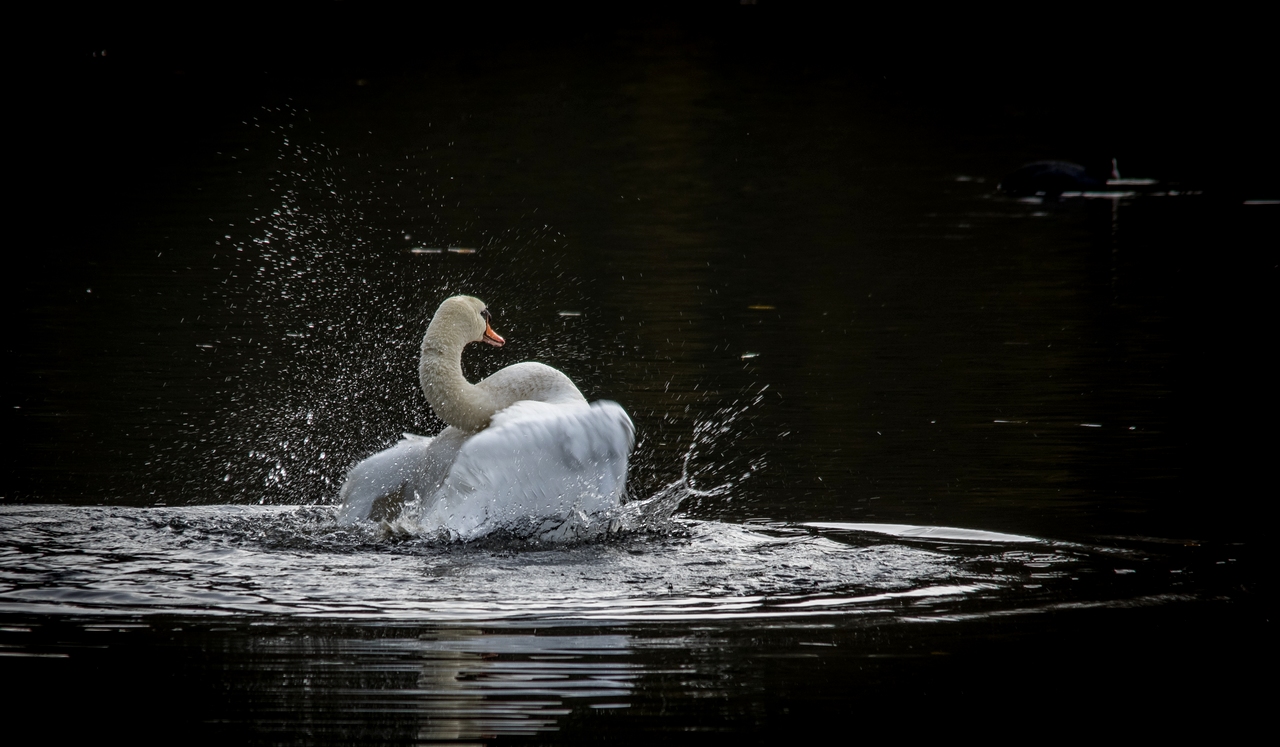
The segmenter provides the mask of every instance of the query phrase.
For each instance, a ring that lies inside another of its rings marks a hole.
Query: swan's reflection
[[[423,664],[418,684],[422,721],[418,738],[425,740],[454,740],[510,735],[529,735],[557,729],[556,721],[580,703],[596,708],[625,707],[640,669],[630,659],[630,637],[623,635],[570,635],[486,634],[479,630],[443,628],[422,635],[420,648]]]

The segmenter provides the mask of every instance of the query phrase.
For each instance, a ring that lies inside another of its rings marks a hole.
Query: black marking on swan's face
[[[484,330],[482,335],[479,339],[493,346],[500,347],[505,344],[505,340],[492,329],[491,322],[492,316],[488,308],[483,308],[479,311],[484,324]]]

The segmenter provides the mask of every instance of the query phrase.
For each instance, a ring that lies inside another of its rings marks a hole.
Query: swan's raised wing
[[[577,405],[521,401],[495,415],[489,428],[469,438],[463,445],[433,503],[423,505],[420,523],[426,532],[443,532],[454,538],[468,540],[503,528],[525,536],[566,536],[566,526],[579,526],[619,505],[624,495],[628,458],[634,442],[634,426],[625,411],[615,403],[606,401]]]
[[[340,525],[349,525],[361,520],[370,519],[378,520],[396,518],[405,502],[414,500],[429,501],[446,477],[466,436],[456,428],[447,428],[434,438],[406,434],[397,444],[362,461],[350,470],[340,492],[342,503],[337,518]]]

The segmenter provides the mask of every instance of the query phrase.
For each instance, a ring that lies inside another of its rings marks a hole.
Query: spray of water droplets
[[[218,290],[209,294],[212,340],[200,347],[215,387],[205,396],[216,404],[210,421],[189,421],[177,430],[185,437],[162,446],[146,482],[176,482],[178,495],[165,495],[170,502],[299,504],[331,501],[349,465],[395,441],[404,430],[431,434],[439,429],[418,388],[416,363],[421,336],[438,301],[457,293],[488,293],[519,299],[519,282],[556,289],[539,303],[580,306],[579,284],[546,255],[563,239],[545,226],[520,224],[495,234],[449,211],[437,185],[440,175],[425,153],[372,157],[348,148],[305,142],[296,129],[310,118],[308,112],[287,108],[265,111],[248,126],[267,133],[274,157],[230,154],[245,189],[254,190],[244,199],[264,205],[216,230],[209,239],[232,265]],[[493,354],[479,361],[480,377],[512,361]],[[535,267],[557,279],[545,284],[537,273],[494,271],[504,266]],[[554,331],[547,327],[524,337],[553,349]],[[414,252],[424,246],[445,248],[438,253]],[[447,251],[463,245],[471,252]]]

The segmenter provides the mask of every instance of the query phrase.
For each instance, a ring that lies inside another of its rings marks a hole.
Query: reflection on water
[[[419,654],[425,661],[418,685],[424,724],[419,736],[426,739],[472,738],[489,735],[528,734],[556,728],[556,719],[569,713],[573,702],[586,703],[592,708],[626,708],[633,682],[639,674],[637,665],[627,660],[630,639],[624,635],[480,635],[478,631],[449,629],[437,639],[422,642]]]

